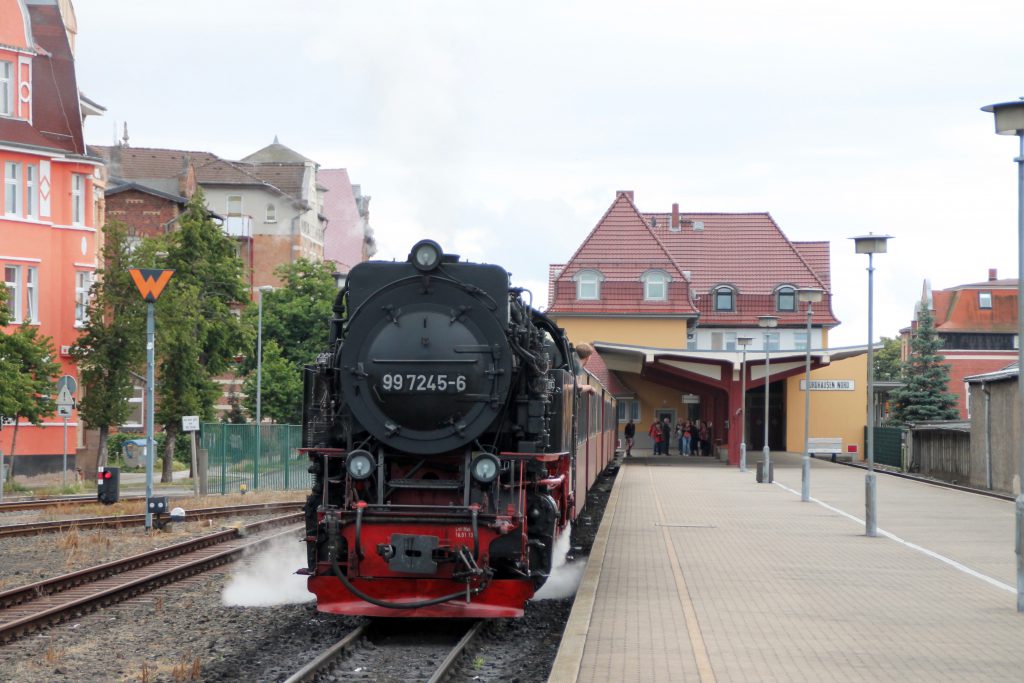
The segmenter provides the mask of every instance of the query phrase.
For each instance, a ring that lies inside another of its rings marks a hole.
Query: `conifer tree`
[[[107,439],[110,427],[125,423],[131,412],[130,398],[133,392],[132,371],[140,370],[144,364],[145,321],[145,305],[130,276],[131,258],[127,227],[122,223],[113,221],[104,227],[104,246],[85,325],[82,334],[72,348],[72,356],[76,358],[84,391],[78,407],[80,416],[87,428],[99,430],[98,466],[105,466],[107,458]]]
[[[943,344],[936,331],[932,313],[923,305],[920,310],[917,330],[911,342],[911,353],[903,368],[904,386],[892,392],[890,398],[894,422],[909,423],[933,420],[947,420],[957,418],[956,397],[948,392],[949,368],[941,362],[945,359],[939,352]]]

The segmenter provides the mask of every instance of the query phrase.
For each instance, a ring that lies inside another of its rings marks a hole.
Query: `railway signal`
[[[106,505],[115,504],[119,499],[119,468],[103,467],[98,469],[97,480],[97,497],[99,502]]]

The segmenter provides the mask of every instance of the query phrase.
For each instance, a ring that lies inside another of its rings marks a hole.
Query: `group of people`
[[[670,417],[666,416],[662,419],[653,421],[648,431],[653,443],[653,455],[670,455],[670,447],[674,442],[678,448],[678,454],[684,456],[712,455],[712,423],[708,421],[678,421],[673,428]],[[625,427],[623,432],[627,457],[631,456],[631,451],[634,444],[636,426],[631,419]]]

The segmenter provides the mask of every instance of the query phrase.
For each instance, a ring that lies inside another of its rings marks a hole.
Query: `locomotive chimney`
[[[997,268],[990,268],[988,271],[988,278],[989,282],[997,280]]]
[[[672,215],[670,227],[672,231],[680,231],[679,203],[672,203]]]

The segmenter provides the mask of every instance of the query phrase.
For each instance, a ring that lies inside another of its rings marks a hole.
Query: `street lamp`
[[[985,106],[982,110],[994,114],[996,133],[1004,135],[1018,135],[1021,154],[1015,159],[1018,165],[1018,339],[1024,340],[1024,97],[1020,100]],[[1018,441],[1019,455],[1019,467],[1018,478],[1020,490],[1016,499],[1016,534],[1015,541],[1017,560],[1017,612],[1024,612],[1024,438]],[[1024,370],[1024,343],[1018,343],[1018,375],[1019,409],[1022,413],[1017,417],[1024,426],[1024,379],[1021,375]]]
[[[765,365],[765,387],[764,412],[763,483],[772,483],[769,440],[769,408],[770,386],[770,329],[778,326],[778,317],[769,315],[759,316],[758,325],[764,329]]]
[[[864,253],[869,256],[868,277],[868,320],[867,401],[866,440],[866,455],[868,463],[868,472],[865,479],[866,513],[865,517],[866,535],[874,538],[877,534],[877,500],[876,481],[874,469],[874,375],[873,324],[873,253],[887,253],[887,241],[891,236],[870,234],[854,237],[856,254]]]
[[[741,336],[737,338],[737,343],[742,349],[741,372],[741,409],[740,409],[741,421],[740,467],[739,465],[740,472],[746,472],[746,442],[745,438],[746,416],[746,377],[747,371],[746,364],[746,352],[747,348],[753,341],[753,337],[749,336]]]
[[[823,297],[823,290],[818,288],[799,288],[796,292],[798,300],[807,304],[807,317],[805,367],[805,445],[802,461],[802,479],[801,500],[805,502],[809,501],[810,458],[809,431],[810,396],[811,390],[810,365],[813,305],[821,301]]]
[[[257,288],[258,294],[258,335],[257,358],[257,383],[256,406],[256,460],[253,478],[254,484],[253,489],[257,488],[258,467],[261,456],[261,445],[262,417],[261,412],[262,362],[262,329],[263,295],[274,290],[273,286],[265,285]]]

